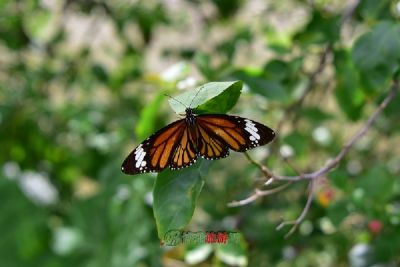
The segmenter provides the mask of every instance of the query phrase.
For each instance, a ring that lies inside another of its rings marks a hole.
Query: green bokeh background
[[[252,150],[249,155],[279,174],[296,174],[292,167],[303,172],[316,170],[337,153],[343,145],[367,119],[387,93],[400,65],[400,5],[398,1],[361,0],[353,11],[351,2],[329,0],[307,1],[212,0],[200,1],[171,0],[159,1],[32,0],[22,1],[0,0],[0,171],[0,266],[35,266],[48,267],[81,266],[95,267],[154,266],[400,266],[400,115],[400,96],[396,97],[368,133],[349,153],[340,165],[318,181],[314,202],[305,220],[293,235],[285,239],[287,228],[277,232],[276,227],[282,220],[293,220],[300,214],[307,197],[307,183],[301,182],[278,194],[262,198],[247,206],[228,209],[228,202],[244,198],[263,183],[261,172],[240,153],[233,153],[227,158],[214,162],[203,177],[205,182],[197,201],[193,217],[184,229],[191,231],[238,231],[244,238],[239,246],[161,246],[153,213],[153,191],[156,175],[125,176],[120,170],[120,165],[128,153],[151,133],[179,117],[170,107],[165,93],[176,96],[207,82],[242,80],[244,85],[240,98],[230,113],[251,118],[279,130],[279,140],[268,146]],[[322,70],[313,76],[325,51],[326,55]],[[294,105],[306,89],[308,93],[301,105]],[[281,158],[282,153],[288,156],[289,163]]]

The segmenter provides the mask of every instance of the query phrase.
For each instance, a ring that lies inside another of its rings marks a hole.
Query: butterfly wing
[[[221,149],[220,155],[225,155],[227,148],[229,148],[235,151],[242,152],[255,147],[264,145],[272,141],[275,136],[275,132],[268,127],[255,121],[237,116],[233,116],[221,114],[208,114],[206,115],[200,115],[196,117],[198,126],[201,133],[200,136],[205,140],[199,143],[199,151],[201,155],[207,158],[216,158],[217,155],[208,153],[208,149],[203,149],[202,143],[211,143],[206,140],[208,139],[213,139]],[[203,138],[202,132],[206,132],[208,134]]]
[[[201,124],[197,122],[195,132],[196,136],[198,153],[204,158],[211,160],[213,159],[217,159],[225,157],[229,155],[229,148],[220,138],[216,138],[215,133],[206,126]]]
[[[170,164],[171,169],[178,169],[186,167],[192,165],[196,160],[198,156],[197,148],[196,143],[196,133],[190,128],[186,126],[180,139],[173,155],[171,159]]]
[[[183,135],[187,130],[187,126],[184,119],[172,123],[161,129],[137,146],[127,157],[122,164],[121,169],[124,173],[133,175],[135,174],[149,172],[157,172],[162,170],[169,166],[171,160],[177,149],[178,145],[182,143],[181,139]]]

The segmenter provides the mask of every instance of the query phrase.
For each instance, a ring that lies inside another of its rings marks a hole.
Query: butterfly
[[[209,114],[195,115],[193,108],[185,108],[185,118],[176,121],[159,130],[136,147],[127,157],[124,161],[121,167],[122,172],[132,175],[151,172],[159,172],[168,167],[171,169],[178,169],[190,166],[200,157],[210,160],[220,159],[229,156],[229,149],[239,152],[244,152],[252,148],[264,145],[272,141],[275,136],[275,132],[268,127],[255,121],[237,116],[222,114]]]

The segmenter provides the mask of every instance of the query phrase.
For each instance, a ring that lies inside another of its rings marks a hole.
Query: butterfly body
[[[188,125],[192,127],[195,125],[196,119],[196,115],[194,114],[192,109],[190,108],[186,108],[185,112],[186,116],[185,115],[185,120]]]
[[[259,146],[267,144],[274,139],[275,135],[274,131],[268,127],[260,123],[241,117],[222,114],[208,114],[196,115],[190,107],[185,110],[185,118],[174,122],[161,129],[144,141],[130,153],[123,163],[121,168],[124,173],[129,174],[135,174],[149,172],[158,172],[168,167],[172,169],[178,169],[192,165],[199,156],[209,160],[219,159],[229,155],[229,149],[240,152]]]

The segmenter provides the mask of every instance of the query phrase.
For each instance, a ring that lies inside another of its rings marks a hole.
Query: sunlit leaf
[[[211,82],[177,96],[174,96],[175,99],[170,99],[169,101],[171,108],[177,113],[183,113],[187,107],[195,108],[198,114],[207,112],[208,113],[226,113],[235,105],[239,98],[242,87],[242,81],[232,81],[230,82]]]
[[[51,32],[49,29],[50,27],[54,27],[54,15],[51,13],[47,11],[42,10],[38,11],[32,13],[27,16],[24,21],[24,25],[28,35],[33,39],[34,39],[40,42],[45,42],[49,41],[52,36],[51,37]],[[51,24],[51,23],[53,19],[53,24]],[[55,32],[57,31],[52,31]]]

